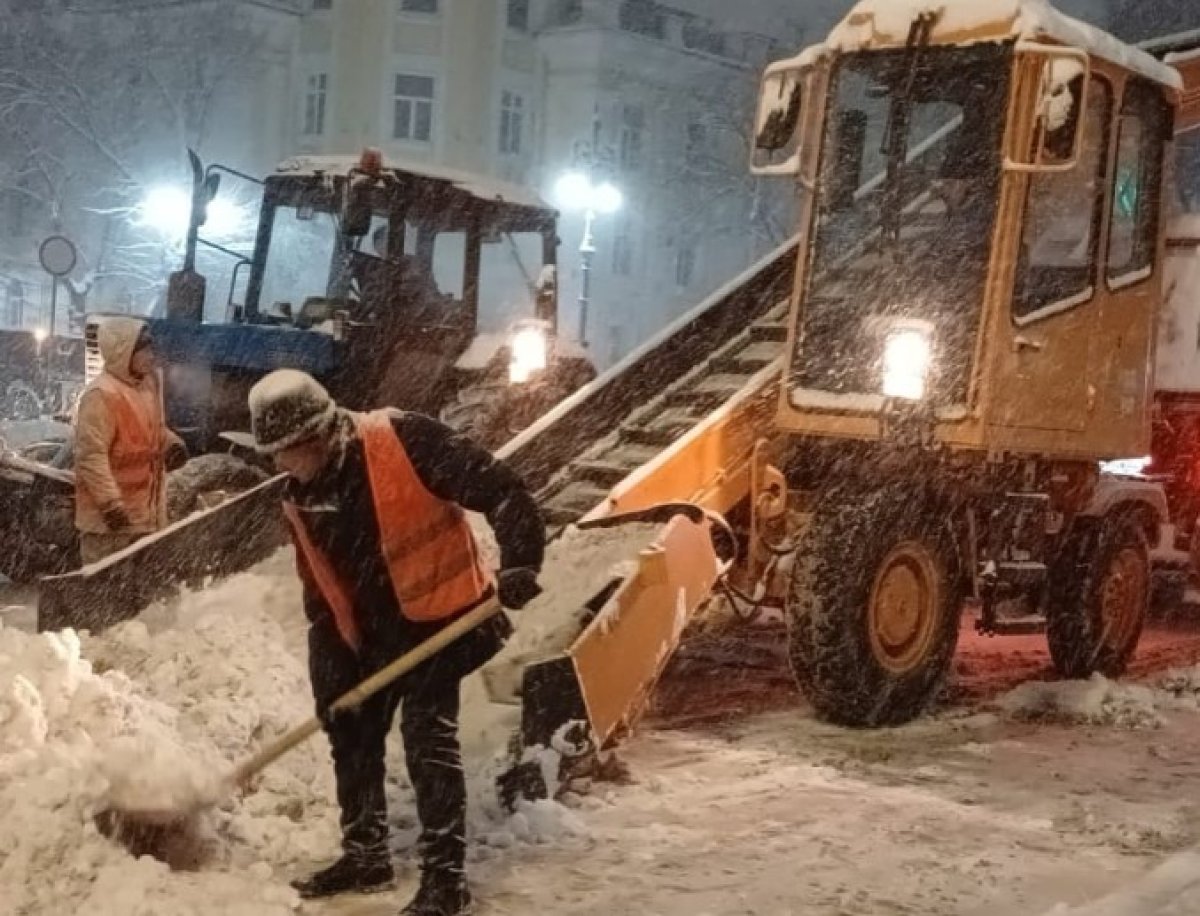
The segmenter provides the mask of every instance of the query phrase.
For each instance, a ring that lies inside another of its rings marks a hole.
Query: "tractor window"
[[[1152,272],[1157,246],[1164,145],[1164,118],[1166,113],[1159,93],[1143,82],[1132,80],[1127,89],[1119,121],[1118,148],[1114,185],[1108,265],[1108,276],[1111,285],[1120,287],[1148,277]]]
[[[269,316],[281,318],[297,315],[306,298],[327,296],[338,235],[335,217],[328,211],[280,206],[274,212],[270,245],[267,255],[260,298],[261,307]]]
[[[506,330],[517,319],[535,317],[536,287],[543,263],[543,235],[535,232],[500,233],[493,237],[485,237],[481,254],[479,320],[480,331],[499,332]]]
[[[439,232],[436,237],[434,244],[432,269],[435,280],[440,291],[459,301],[463,300],[464,290],[466,236],[465,232]]]
[[[1112,95],[1111,85],[1097,74],[1090,81],[1084,117],[1082,143],[1078,163],[1071,171],[1037,173],[1030,178],[1013,313],[1018,321],[1029,321],[1065,310],[1093,298],[1095,287],[1095,269],[1105,189],[1104,174],[1107,155]]]

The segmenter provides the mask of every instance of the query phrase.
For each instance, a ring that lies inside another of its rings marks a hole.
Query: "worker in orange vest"
[[[156,366],[152,339],[146,322],[133,318],[113,317],[104,319],[98,327],[98,342],[105,369],[81,396],[75,424],[76,526],[80,533],[81,560],[86,564],[95,562],[166,526],[166,471],[187,459],[183,443],[166,425],[161,385]]]
[[[459,916],[471,905],[464,872],[466,791],[457,732],[460,680],[495,655],[512,630],[508,618],[499,614],[351,712],[328,715],[331,701],[494,594],[506,608],[520,609],[540,593],[538,581],[546,535],[537,504],[516,474],[491,455],[426,415],[385,410],[362,414],[341,409],[312,377],[294,370],[281,370],[265,377],[249,393],[255,445],[290,476],[283,502],[295,544],[309,630],[309,668],[316,706],[331,745],[341,817],[343,855],[335,864],[294,885],[305,898],[382,889],[392,883],[385,795],[385,741],[398,707],[407,766],[422,828],[419,844],[421,882],[416,897],[403,912],[409,916]],[[494,577],[470,529],[464,510],[484,513],[500,544],[499,574]]]

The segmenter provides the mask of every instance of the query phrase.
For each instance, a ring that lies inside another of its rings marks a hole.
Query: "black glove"
[[[180,442],[174,441],[168,447],[166,451],[165,460],[166,469],[169,471],[177,470],[185,465],[189,458],[187,448]]]
[[[106,525],[111,533],[119,533],[131,527],[132,521],[123,506],[119,505],[112,505],[102,511],[102,516]]]
[[[538,571],[526,566],[499,571],[497,585],[497,596],[502,606],[514,610],[521,609],[543,592],[537,580]]]

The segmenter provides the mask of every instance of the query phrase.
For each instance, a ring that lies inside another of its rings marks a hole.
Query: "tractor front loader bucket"
[[[593,617],[564,654],[527,666],[522,679],[522,761],[502,776],[497,784],[503,801],[510,806],[520,797],[543,797],[556,791],[546,784],[539,758],[542,749],[574,745],[580,754],[604,748],[633,725],[644,709],[653,688],[677,646],[684,629],[711,592],[724,567],[715,550],[711,519],[693,511],[673,515],[650,545],[635,555],[632,574],[605,589],[587,606]],[[647,517],[637,512],[627,520],[645,522]],[[596,524],[611,525],[615,519],[600,519]]]
[[[245,570],[285,542],[285,532],[280,505],[284,476],[278,476],[217,506],[192,515],[102,561],[67,574],[42,579],[38,604],[38,629],[42,631],[70,628],[98,631],[134,617],[154,601],[174,593],[183,584],[198,584]]]

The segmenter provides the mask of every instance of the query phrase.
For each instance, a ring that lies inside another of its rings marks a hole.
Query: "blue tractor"
[[[223,167],[203,169],[193,153],[194,203],[184,268],[171,276],[164,316],[150,322],[163,362],[169,424],[182,435],[195,455],[248,444],[247,391],[260,377],[277,368],[300,368],[321,380],[339,402],[354,409],[390,405],[438,416],[492,448],[502,444],[596,374],[586,353],[557,339],[557,213],[527,189],[422,164],[386,162],[376,150],[357,157],[305,157],[288,160],[261,184],[261,206],[253,251],[246,257],[200,237]],[[194,269],[198,244],[235,258],[226,298],[215,317],[206,279]],[[103,315],[87,320],[88,349],[95,351],[95,330]]]

